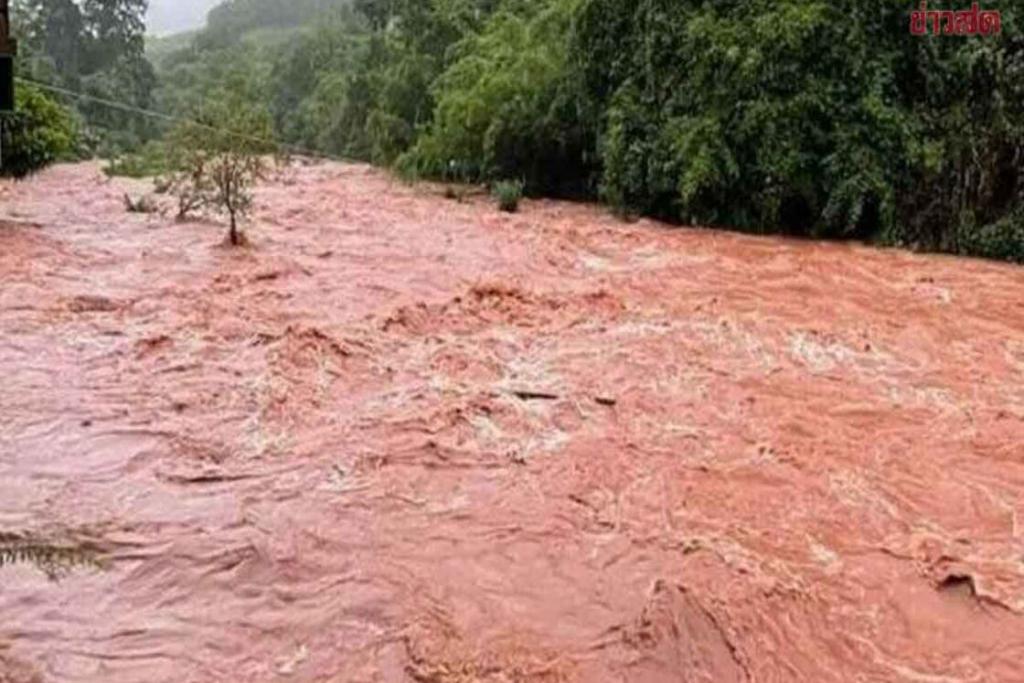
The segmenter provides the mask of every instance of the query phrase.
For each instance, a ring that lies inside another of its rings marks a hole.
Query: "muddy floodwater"
[[[598,207],[528,200],[519,215],[500,214],[485,197],[446,200],[441,187],[403,185],[380,171],[357,165],[296,165],[258,189],[247,249],[221,247],[224,225],[126,212],[122,195],[146,192],[145,181],[106,180],[95,164],[56,167],[25,183],[0,185],[0,538],[90,555],[56,573],[13,555],[0,568],[0,683],[410,682],[963,683],[1024,680],[1024,268],[981,261],[622,222]]]

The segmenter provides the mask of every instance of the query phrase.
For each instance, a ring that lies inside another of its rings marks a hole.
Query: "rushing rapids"
[[[221,225],[125,213],[122,197],[148,185],[104,178],[95,164],[56,167],[27,182],[0,186],[0,536],[24,544],[0,568],[0,682],[170,683],[296,681],[461,683],[466,682],[1008,682],[1021,680],[1024,631],[1024,270],[1008,265],[619,221],[598,207],[529,201],[519,215],[499,214],[483,196],[452,202],[433,186],[406,186],[371,168],[331,164],[294,166],[258,190],[248,249],[223,248]],[[45,561],[90,549],[98,559],[47,572],[34,565],[27,540]]]

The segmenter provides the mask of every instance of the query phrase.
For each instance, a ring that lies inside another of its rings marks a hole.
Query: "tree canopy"
[[[393,167],[410,176],[482,182],[521,181],[529,194],[601,198],[623,213],[652,215],[669,221],[808,236],[863,239],[915,247],[1024,260],[1024,43],[1016,4],[993,0],[1003,19],[1001,34],[966,37],[912,35],[909,4],[901,0],[423,0],[229,0],[211,12],[209,25],[159,60],[157,86],[139,45],[141,0],[118,0],[112,15],[101,1],[25,0],[33,52],[98,92],[115,92],[179,115],[226,96],[265,108],[278,140]],[[120,129],[145,133],[107,114]],[[101,114],[85,110],[90,123]]]
[[[14,31],[21,41],[20,71],[33,80],[141,108],[150,107],[157,76],[145,55],[145,16],[148,0],[16,0],[12,4]],[[144,118],[89,101],[68,101],[81,113],[91,139],[121,148],[137,145],[155,132],[152,123]]]
[[[0,129],[2,136],[2,164],[0,168],[0,176],[22,178],[54,162],[71,157],[74,153],[77,145],[77,123],[70,112],[34,87],[27,85],[18,87],[16,94],[16,112],[0,117]]]

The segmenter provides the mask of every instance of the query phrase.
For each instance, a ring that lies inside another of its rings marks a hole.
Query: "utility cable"
[[[162,120],[171,123],[189,124],[209,131],[228,134],[247,140],[276,146],[298,154],[341,162],[352,161],[320,151],[310,149],[273,139],[260,137],[234,131],[199,122],[192,119],[172,115],[101,97],[90,95],[36,80],[20,77],[15,77],[16,81],[32,85],[48,91],[81,100],[92,102],[123,111]]]

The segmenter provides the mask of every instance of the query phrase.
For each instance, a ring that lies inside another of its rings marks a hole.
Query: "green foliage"
[[[85,73],[93,73],[99,71],[120,60],[137,58],[144,54],[145,18],[149,0],[82,0],[81,4],[83,20],[87,31],[82,38],[85,61]]]
[[[310,65],[306,58],[295,59],[295,69],[287,71],[278,66],[298,47],[308,44],[306,33],[312,29],[296,24],[322,5],[334,5],[338,2],[270,3],[279,9],[265,13],[259,11],[266,3],[261,0],[238,0],[218,6],[211,15],[211,24],[195,34],[151,43],[151,49],[159,69],[159,86],[154,97],[157,110],[186,118],[212,100],[224,99],[225,95],[253,105],[267,104],[279,127],[274,134],[290,141],[310,143],[301,134],[309,128],[298,123],[307,117],[301,105],[311,82]],[[294,97],[289,94],[297,90],[302,94]]]
[[[262,103],[268,101],[270,88],[268,76],[273,64],[274,51],[254,40],[246,40],[230,47],[214,51],[197,51],[187,50],[164,58],[160,75],[160,86],[154,94],[155,106],[159,111],[178,116],[189,116],[211,99],[221,99],[225,93],[252,103]]]
[[[145,53],[146,57],[159,72],[162,68],[166,60],[177,58],[192,46],[197,35],[197,31],[187,31],[163,36],[146,36]]]
[[[149,107],[156,76],[146,57],[144,44],[146,0],[15,0],[12,7],[15,34],[21,39],[19,70],[30,79],[51,84],[137,107]],[[92,137],[100,138],[106,147],[121,150],[131,148],[154,134],[151,122],[137,115],[94,102],[82,100],[68,103],[80,113]]]
[[[106,175],[136,178],[156,177],[169,171],[171,162],[165,145],[160,141],[151,141],[141,146],[137,151],[112,156],[103,170]]]
[[[187,160],[181,162],[182,168],[177,169],[155,180],[155,188],[158,194],[172,193],[177,199],[177,208],[176,219],[180,221],[187,220],[192,213],[200,209],[208,203],[215,190],[211,176],[207,171],[205,155],[196,153],[189,156]]]
[[[736,0],[708,3],[691,0],[586,0],[578,16],[575,49],[588,93],[603,114],[600,123],[603,197],[620,208],[688,222],[830,237],[882,237],[927,249],[961,250],[963,216],[977,216],[979,223],[993,224],[1021,199],[1020,162],[1024,136],[1021,94],[1024,90],[1024,48],[1012,9],[1003,12],[1003,36],[971,39],[911,36],[908,3],[891,0],[786,0]]]
[[[329,8],[346,4],[347,0],[229,0],[217,6],[209,13],[206,27],[195,36],[195,45],[198,50],[217,50],[237,44],[244,36],[260,29],[297,27],[310,22]]]
[[[20,50],[27,57],[40,63],[34,66],[36,71],[49,67],[51,75],[60,81],[65,75],[68,81],[79,76],[84,68],[86,23],[79,4],[72,0],[50,0],[46,2],[39,0],[14,0],[11,7],[14,32],[21,40]]]
[[[959,242],[959,253],[987,258],[1003,260],[1024,264],[1024,209],[1018,209],[1014,213],[988,225],[977,227],[970,221],[966,221],[962,224],[958,242]]]
[[[917,248],[1017,259],[1024,194],[1024,41],[1020,29],[1021,10],[1010,3],[992,3],[1003,13],[1002,35],[967,38],[910,35],[910,3],[900,0],[405,0],[306,1],[274,10],[260,0],[227,2],[189,47],[161,58],[162,108],[182,113],[226,90],[270,107],[274,135],[297,145],[395,167],[405,175],[475,183],[520,177],[531,194],[599,196],[623,213],[651,215],[673,221],[809,236],[865,239]]]
[[[417,136],[431,122],[435,107],[432,86],[453,59],[452,47],[465,37],[477,30],[495,3],[491,0],[437,0],[427,3],[410,0],[395,0],[387,3],[375,3],[378,18],[385,17],[377,31],[372,33],[356,67],[365,74],[362,81],[353,84],[358,99],[349,99],[354,115],[349,117],[355,127],[360,128],[368,159],[381,164],[392,164],[416,142]]]
[[[200,152],[208,154],[229,153],[240,153],[255,156],[274,153],[277,149],[274,139],[272,122],[269,113],[257,103],[250,102],[237,96],[228,96],[223,99],[208,102],[175,128],[167,138],[172,147],[171,156],[181,153],[189,154]]]
[[[3,153],[3,162],[0,168],[0,175],[21,178],[51,163],[71,158],[76,152],[78,137],[76,121],[70,112],[31,85],[19,85],[16,91],[16,112],[2,117]]]
[[[277,130],[287,140],[335,154],[366,158],[368,152],[364,132],[368,88],[364,72],[359,69],[367,46],[361,27],[349,12],[329,16],[313,31],[288,46],[275,62],[270,73],[270,80],[277,85],[271,94],[270,105]]]
[[[481,31],[467,36],[454,49],[455,60],[434,83],[432,90],[436,105],[432,122],[400,165],[413,175],[443,176],[465,181],[486,181],[511,175],[523,176],[531,191],[565,194],[582,194],[587,188],[592,169],[586,160],[589,147],[593,144],[582,119],[579,103],[583,98],[569,65],[567,34],[578,2],[574,0],[549,0],[545,2],[510,3],[487,20]]]
[[[210,103],[196,114],[193,119],[181,124],[168,136],[167,143],[172,164],[181,170],[165,184],[176,191],[179,201],[179,217],[184,217],[190,210],[203,206],[227,214],[230,222],[229,239],[231,245],[239,245],[242,241],[237,225],[239,219],[246,215],[252,204],[251,186],[266,173],[263,155],[275,153],[277,149],[273,142],[271,118],[266,111],[243,100],[226,99]]]
[[[353,10],[350,3],[339,0],[297,4],[287,19],[266,13],[267,22],[291,27],[281,41],[282,28],[255,40],[254,17],[242,9],[259,5],[262,0],[235,0],[216,11],[223,16],[198,35],[190,47],[162,58],[160,103],[164,110],[181,113],[225,88],[255,101],[267,101],[274,118],[275,132],[287,142],[318,149],[328,153],[389,164],[410,148],[434,114],[432,85],[450,61],[449,48],[479,27],[496,3],[492,0],[401,0],[358,3],[366,13]],[[307,21],[314,9],[319,11],[315,21]]]
[[[504,212],[513,213],[518,211],[520,201],[522,197],[524,188],[524,183],[520,180],[502,180],[496,182],[492,189],[493,195],[497,201],[499,209]]]

